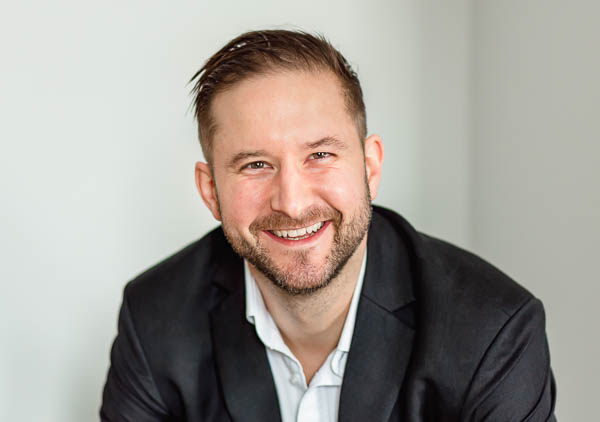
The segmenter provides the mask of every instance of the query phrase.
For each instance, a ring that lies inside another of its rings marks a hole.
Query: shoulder
[[[525,303],[533,298],[530,292],[498,268],[480,257],[472,253],[447,242],[424,234],[420,233],[421,249],[418,257],[425,274],[423,287],[428,295],[446,297],[445,303],[453,308],[455,312],[480,312],[484,314],[497,314],[502,319],[501,315],[510,316]]]
[[[167,409],[183,413],[181,391],[193,392],[197,398],[207,392],[201,388],[215,386],[210,324],[210,312],[223,301],[232,287],[240,286],[242,269],[241,261],[229,247],[221,229],[217,228],[201,239],[189,245],[138,276],[126,285],[119,317],[118,332],[111,353],[111,368],[105,391],[105,401],[114,400],[110,406],[123,406],[122,412],[128,406],[136,406],[136,414],[151,406],[158,413],[167,413]],[[117,408],[103,407],[103,412],[115,412]],[[189,374],[202,374],[200,378],[194,375],[191,382]],[[130,395],[131,401],[124,400],[122,395]],[[203,380],[200,384],[193,379]]]
[[[460,419],[478,419],[485,414],[495,420],[524,419],[528,415],[550,415],[554,400],[554,383],[550,366],[550,359],[545,331],[545,313],[542,303],[526,289],[490,263],[471,253],[441,240],[420,234],[425,252],[420,259],[433,277],[425,277],[421,314],[422,324],[420,350],[422,354],[421,375],[434,381],[440,394],[439,401],[447,400],[446,406],[454,411],[458,403],[462,404]]]
[[[398,257],[394,257],[389,251],[384,249],[384,260],[380,264],[386,266],[395,259],[405,259],[409,267],[408,275],[395,283],[411,284],[414,314],[418,350],[428,369],[440,373],[450,370],[461,372],[465,375],[474,371],[490,346],[503,330],[516,321],[525,329],[544,330],[545,318],[542,304],[525,288],[495,266],[478,256],[450,243],[419,232],[400,216],[392,211],[376,207],[373,214],[372,234],[378,238],[377,243],[400,245],[394,248]]]
[[[209,312],[221,296],[222,289],[219,283],[215,282],[223,275],[225,270],[229,272],[241,266],[241,261],[230,248],[224,236],[221,227],[215,229],[200,239],[194,242],[140,274],[126,285],[124,291],[124,302],[126,301],[133,317],[152,320],[154,324],[189,313]]]
[[[371,233],[386,243],[400,245],[394,249],[397,258],[386,252],[387,261],[408,256],[409,274],[406,278],[411,284],[414,300],[410,305],[415,313],[415,340],[407,392],[414,404],[434,403],[449,414],[458,415],[461,411],[466,412],[479,408],[479,403],[493,391],[499,391],[500,402],[505,391],[522,392],[524,407],[532,407],[551,377],[545,333],[545,317],[542,304],[526,289],[495,266],[478,256],[450,243],[416,231],[405,219],[390,210],[375,208]],[[397,283],[408,282],[397,278]],[[497,420],[508,420],[502,416]]]
[[[498,268],[475,254],[448,242],[417,231],[401,216],[387,209],[376,207],[374,217],[375,234],[385,237],[396,236],[404,246],[409,257],[413,287],[417,299],[421,306],[437,308],[435,313],[442,313],[448,318],[455,314],[457,318],[468,315],[503,320],[533,298],[530,292]]]

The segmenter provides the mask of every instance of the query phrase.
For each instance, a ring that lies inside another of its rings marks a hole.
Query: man
[[[201,143],[207,163],[196,164],[196,183],[204,202],[222,226],[127,284],[100,413],[103,421],[552,421],[555,396],[541,303],[509,278],[472,254],[417,232],[393,211],[370,206],[378,191],[383,157],[382,140],[376,135],[367,136],[365,112],[359,80],[341,55],[326,40],[302,32],[278,31],[249,32],[231,41],[211,58],[195,76],[195,105]]]

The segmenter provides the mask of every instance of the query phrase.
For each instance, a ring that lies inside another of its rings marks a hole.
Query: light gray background
[[[599,289],[597,272],[600,205],[600,78],[600,2],[579,0],[417,1],[247,1],[188,2],[114,1],[98,2],[33,0],[0,4],[0,183],[2,200],[0,210],[0,421],[96,421],[123,285],[138,273],[216,226],[194,189],[193,166],[200,156],[186,83],[203,61],[227,40],[244,31],[268,26],[323,31],[357,68],[366,94],[369,130],[383,135],[386,151],[382,188],[377,202],[403,213],[417,228],[478,252],[535,293],[545,303],[553,364],[559,388],[558,415],[563,421],[588,421],[597,418],[600,343],[597,330]]]

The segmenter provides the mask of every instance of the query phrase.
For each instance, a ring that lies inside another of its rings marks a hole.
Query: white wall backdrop
[[[556,2],[490,2],[417,0],[356,2],[314,0],[284,4],[278,1],[96,2],[28,0],[0,5],[0,120],[0,195],[0,420],[64,422],[96,421],[123,285],[138,273],[216,226],[194,189],[193,164],[202,158],[191,113],[188,80],[214,50],[242,31],[267,27],[298,28],[325,33],[357,68],[366,96],[369,130],[382,134],[387,152],[379,203],[400,211],[418,228],[472,249],[498,264],[544,300],[548,314],[551,349],[559,385],[559,416],[565,420],[591,420],[593,379],[598,377],[598,340],[591,330],[599,314],[592,304],[596,276],[592,269],[594,242],[599,233],[598,162],[598,60],[593,47],[600,34],[594,19],[599,7],[582,1],[579,9]]]

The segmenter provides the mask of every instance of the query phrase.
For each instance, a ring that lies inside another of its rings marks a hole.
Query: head
[[[304,32],[281,30],[264,30],[244,33],[229,42],[210,58],[205,64],[192,78],[190,82],[195,82],[193,90],[195,115],[198,125],[198,134],[204,156],[208,164],[212,166],[212,148],[215,134],[218,127],[211,110],[212,103],[218,94],[231,88],[240,82],[253,76],[285,71],[304,71],[308,72],[327,71],[335,75],[340,83],[348,113],[353,119],[360,137],[364,139],[367,133],[366,122],[366,114],[362,91],[358,77],[341,53],[336,49],[322,36],[315,36]]]
[[[365,114],[360,84],[344,58],[324,39],[300,32],[278,31],[262,31],[245,34],[232,41],[212,57],[196,76],[195,101],[200,139],[207,163],[197,163],[196,182],[202,197],[216,219],[222,221],[225,234],[234,249],[262,274],[290,294],[310,294],[328,285],[366,245],[366,234],[370,220],[370,201],[376,196],[383,154],[381,140],[375,135],[366,138]]]

